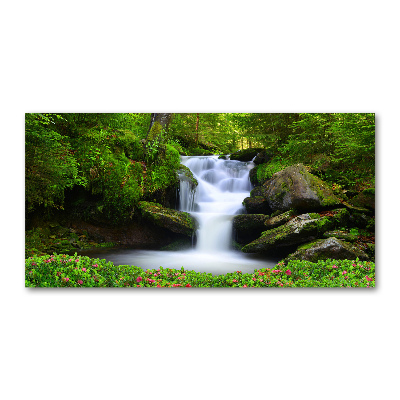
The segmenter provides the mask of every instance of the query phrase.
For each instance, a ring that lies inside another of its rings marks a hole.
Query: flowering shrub
[[[352,260],[328,260],[315,263],[297,260],[291,261],[286,265],[282,262],[278,263],[275,269],[262,268],[256,270],[252,273],[244,273],[237,271],[223,275],[214,276],[210,273],[164,268],[144,270],[140,267],[124,265],[115,266],[112,262],[75,255],[74,256],[62,255],[50,255],[30,257],[25,262],[25,287],[32,287],[375,287],[375,264],[371,262]]]

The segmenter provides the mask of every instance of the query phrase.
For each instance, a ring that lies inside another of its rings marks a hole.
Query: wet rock
[[[263,214],[243,214],[235,216],[233,220],[233,225],[236,241],[241,244],[246,244],[260,237],[260,236],[264,231],[275,228],[284,224],[290,220],[293,215],[293,211],[289,211],[273,217]]]
[[[160,204],[151,202],[139,202],[139,207],[142,217],[156,225],[176,233],[182,234],[191,237],[195,232],[198,226],[197,221],[188,213],[174,210],[163,207]]]
[[[265,223],[268,218],[268,215],[260,214],[243,214],[237,215],[233,218],[233,226],[235,234],[236,241],[241,244],[250,242],[254,240],[260,236],[262,232],[266,230]]]
[[[289,247],[316,240],[322,236],[327,231],[340,224],[343,219],[348,215],[348,211],[344,209],[333,210],[329,216],[324,216],[314,213],[308,213],[299,215],[280,226],[263,232],[260,237],[243,247],[242,251],[246,253],[271,253],[280,248]]]
[[[273,217],[267,219],[264,224],[267,229],[271,229],[282,225],[289,221],[294,215],[293,209],[288,211],[277,215]]]
[[[295,209],[301,212],[317,210],[341,204],[339,200],[329,188],[325,182],[308,172],[303,164],[296,164],[274,174],[271,179],[264,183],[264,194],[272,211],[280,210],[285,211],[291,209]]]
[[[253,197],[248,197],[243,200],[243,204],[249,214],[269,214],[271,213],[271,209],[269,205],[268,200],[263,196],[255,196]]]
[[[342,260],[345,259],[354,260],[357,258],[362,261],[369,261],[369,256],[355,246],[349,243],[334,237],[329,237],[331,238],[317,240],[311,243],[298,247],[297,251],[286,258],[285,261],[294,260],[305,260],[315,262],[319,260],[334,259],[338,259]]]
[[[198,182],[194,176],[191,170],[186,166],[182,164],[181,163],[177,172],[180,179],[181,180],[186,181],[190,183],[191,188],[195,189],[198,185]]]
[[[261,185],[261,182],[258,181],[257,174],[257,170],[258,166],[256,165],[255,167],[250,170],[249,174],[249,178],[252,185],[257,186]]]

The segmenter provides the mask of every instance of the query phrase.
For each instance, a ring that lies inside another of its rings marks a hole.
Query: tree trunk
[[[147,137],[151,129],[155,122],[156,122],[160,123],[163,129],[167,130],[172,117],[172,113],[152,113],[151,115],[151,119]]]

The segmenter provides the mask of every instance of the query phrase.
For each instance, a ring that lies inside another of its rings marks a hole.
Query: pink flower
[[[343,271],[342,274],[343,275],[347,274],[347,271]]]
[[[247,285],[243,285],[243,287],[247,287]]]
[[[69,281],[69,279],[70,278],[66,277],[62,279],[66,280],[64,281],[67,282]]]
[[[82,286],[83,282],[82,280],[78,280],[77,282],[80,286],[81,284]]]
[[[33,265],[31,266],[37,265],[37,264],[33,262],[31,265]]]
[[[82,271],[85,272],[86,272],[86,268],[82,268]]]
[[[79,259],[74,260],[77,262],[79,262]]]
[[[335,265],[333,265],[332,268],[334,269],[339,268]]]
[[[289,277],[291,275],[291,271],[289,269],[285,272]]]
[[[95,267],[95,268],[99,266],[98,265],[97,263],[92,266]]]
[[[232,282],[237,283],[239,281],[235,279],[234,278]]]
[[[370,282],[371,281],[373,281],[373,278],[369,278],[368,276],[365,276],[366,280]]]
[[[138,276],[136,280],[137,282],[138,283],[142,281],[142,277],[140,276]]]

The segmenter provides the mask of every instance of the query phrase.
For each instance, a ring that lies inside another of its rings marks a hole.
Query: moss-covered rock
[[[329,188],[325,182],[308,172],[303,164],[296,164],[274,174],[271,179],[263,184],[265,196],[268,200],[268,204],[273,211],[277,210],[286,211],[290,209],[295,209],[301,212],[317,210],[328,207],[332,207],[340,204],[339,200]]]
[[[182,164],[181,163],[177,172],[180,180],[182,180],[190,182],[192,188],[193,187],[194,188],[198,186],[198,182],[196,178],[194,176],[191,170],[186,166]]]
[[[273,216],[272,216],[266,220],[264,225],[267,229],[271,229],[282,225],[286,223],[295,215],[293,210],[289,210],[289,211]]]
[[[252,185],[257,186],[261,185],[261,183],[258,179],[257,174],[257,170],[258,166],[256,165],[255,167],[250,170],[249,174],[249,178]]]
[[[141,213],[144,218],[156,225],[176,233],[182,234],[191,237],[195,232],[198,226],[197,221],[188,213],[174,210],[163,207],[159,203],[144,202],[139,202],[139,208]]]
[[[324,238],[329,238],[333,237],[344,241],[350,242],[354,242],[357,240],[358,236],[346,230],[342,230],[338,229],[340,230],[334,230],[325,232],[323,235]]]
[[[247,161],[251,161],[257,154],[263,150],[262,148],[249,148],[247,149],[239,150],[236,152],[231,154],[230,156],[230,160]]]
[[[250,197],[263,196],[264,196],[264,191],[263,187],[259,186],[256,186],[258,187],[253,188],[250,193]]]
[[[255,196],[253,197],[248,197],[243,200],[243,204],[249,214],[270,214],[271,212],[268,201],[264,196]]]
[[[375,262],[375,244],[371,243],[367,243],[366,246],[367,246],[365,250],[366,254],[367,254],[371,261]]]
[[[373,216],[369,215],[368,216],[368,212],[359,212],[353,211],[352,213],[351,211],[350,221],[349,221],[352,226],[363,229],[367,229],[372,232],[374,232],[375,228],[375,219]]]
[[[246,244],[260,237],[261,233],[267,230],[275,228],[284,224],[292,218],[294,214],[292,210],[273,217],[263,214],[246,214],[236,215],[233,220],[233,226],[235,233],[235,237],[238,243]]]
[[[266,230],[265,223],[268,218],[268,215],[260,214],[242,214],[240,215],[236,215],[233,219],[233,226],[235,234],[236,241],[241,244],[250,242],[254,240],[260,236],[262,232]]]
[[[349,243],[334,237],[331,237],[327,239],[321,239],[298,247],[295,253],[293,253],[286,258],[285,261],[296,260],[305,260],[313,262],[317,262],[318,260],[335,259],[347,259],[354,260],[357,258],[361,261],[369,261],[369,256],[355,246]]]
[[[365,190],[354,197],[349,201],[350,204],[356,207],[360,207],[368,210],[375,211],[375,190],[374,188],[370,188]]]
[[[323,233],[335,226],[335,220],[331,217],[323,217],[313,218],[308,214],[302,214],[292,219],[283,225],[266,231],[262,233],[261,237],[243,247],[242,251],[246,253],[268,253],[273,252],[276,248],[288,247],[315,240],[323,235]]]

